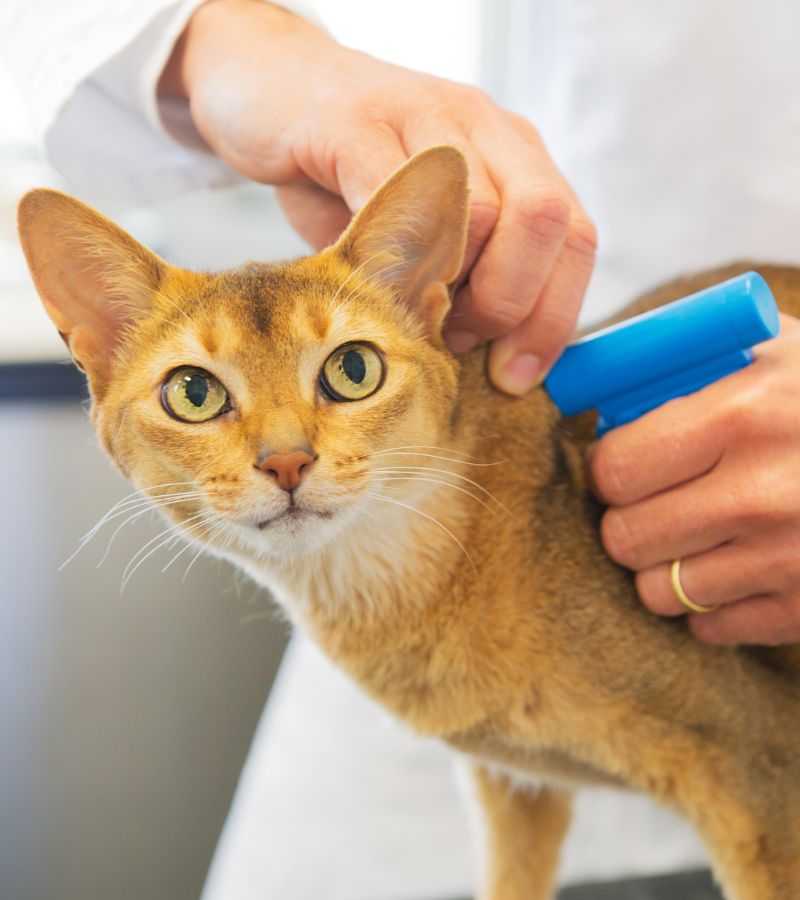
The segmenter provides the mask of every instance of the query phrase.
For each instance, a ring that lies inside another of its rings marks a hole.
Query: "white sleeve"
[[[237,173],[210,152],[192,124],[186,101],[157,101],[157,82],[175,43],[192,14],[205,0],[85,0],[76,5],[59,0],[4,0],[0,5],[0,47],[27,105],[45,155],[75,191],[141,200],[155,200],[196,188],[225,185],[241,179]],[[318,23],[311,7],[303,0],[282,0],[276,4]]]

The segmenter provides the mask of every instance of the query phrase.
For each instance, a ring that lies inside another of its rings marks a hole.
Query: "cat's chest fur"
[[[464,561],[454,557],[454,571],[449,571],[435,533],[411,534],[406,523],[406,539],[416,545],[398,553],[401,534],[385,533],[382,540],[355,542],[334,561],[294,569],[294,578],[266,565],[250,573],[269,586],[280,603],[321,648],[369,693],[417,731],[439,737],[459,751],[494,764],[521,779],[545,778],[550,782],[611,785],[621,783],[563,740],[571,729],[552,727],[560,709],[573,708],[575,697],[565,703],[565,693],[551,664],[552,638],[543,633],[540,647],[529,631],[510,622],[514,605],[526,594],[532,607],[536,606],[535,571],[528,590],[521,584],[501,597],[488,582],[466,577]],[[418,542],[425,538],[430,553],[419,552]],[[384,544],[395,549],[386,554]]]
[[[487,500],[481,504],[441,487],[407,498],[409,507],[383,519],[380,529],[368,521],[339,544],[285,567],[278,561],[243,561],[248,573],[270,588],[295,621],[372,696],[420,732],[444,738],[463,750],[529,769],[535,747],[541,768],[564,777],[598,778],[596,769],[576,759],[548,733],[554,710],[564,703],[564,674],[552,669],[553,652],[561,645],[567,656],[562,611],[586,617],[587,600],[568,588],[569,571],[592,565],[601,551],[586,519],[577,456],[567,460],[552,428],[553,410],[543,395],[491,410],[490,398],[479,395],[454,421],[454,446],[478,464],[462,467]],[[464,380],[483,381],[480,353],[465,364]],[[568,530],[575,550],[564,551],[563,531]],[[490,390],[477,385],[466,396]],[[497,441],[504,427],[511,436]]]

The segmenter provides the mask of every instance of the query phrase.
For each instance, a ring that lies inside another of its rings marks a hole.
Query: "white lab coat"
[[[754,4],[688,0],[504,0],[508,26],[504,101],[535,120],[554,156],[599,226],[600,252],[586,307],[588,318],[602,318],[642,290],[677,273],[741,258],[800,263],[800,55],[796,51],[800,6],[775,0]],[[307,642],[294,638],[256,737],[206,886],[204,900],[424,900],[468,894],[472,880],[472,855],[463,803],[452,779],[449,753],[431,742],[420,741],[389,720]],[[16,68],[49,157],[73,184],[145,199],[236,179],[235,173],[205,151],[182,106],[157,108],[154,86],[176,36],[199,1],[136,0],[63,4],[58,0],[3,0],[0,34],[15,35],[8,55]],[[567,878],[662,870],[703,863],[704,856],[690,828],[640,797],[593,790],[581,798],[561,869]],[[302,4],[287,1],[284,6],[304,12]]]

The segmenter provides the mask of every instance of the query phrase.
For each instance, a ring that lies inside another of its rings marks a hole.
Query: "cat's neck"
[[[271,586],[277,598],[301,628],[341,667],[383,704],[424,732],[448,733],[468,727],[476,716],[474,706],[465,719],[460,694],[464,683],[450,691],[443,685],[437,657],[452,659],[454,645],[462,642],[462,628],[466,628],[472,601],[468,587],[476,566],[470,540],[474,515],[466,497],[454,499],[446,487],[431,485],[425,496],[407,497],[407,509],[390,506],[378,525],[369,521],[342,541],[290,565],[264,564],[256,577]]]
[[[349,672],[372,695],[425,732],[449,733],[469,726],[498,699],[489,674],[498,661],[483,658],[487,630],[498,627],[486,602],[492,591],[484,573],[487,555],[516,553],[533,515],[536,493],[553,479],[568,480],[561,459],[554,459],[554,412],[543,392],[521,400],[502,397],[486,385],[482,359],[474,355],[464,364],[462,399],[451,422],[451,430],[436,450],[419,448],[421,465],[449,473],[441,477],[427,471],[428,481],[410,479],[405,492],[376,505],[344,539],[294,562],[265,561],[247,567],[258,580],[269,585],[289,612],[333,660]],[[468,679],[474,680],[474,690],[464,690]],[[462,659],[462,667],[453,667],[453,659]],[[483,689],[486,703],[476,696]]]

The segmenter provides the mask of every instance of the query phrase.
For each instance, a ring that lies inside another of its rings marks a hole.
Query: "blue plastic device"
[[[749,364],[753,357],[750,347],[779,334],[778,309],[771,291],[762,277],[755,272],[749,272],[702,291],[589,335],[567,347],[545,381],[545,387],[562,413],[568,416],[595,409],[599,412],[598,435],[633,420],[670,399],[691,393]]]

